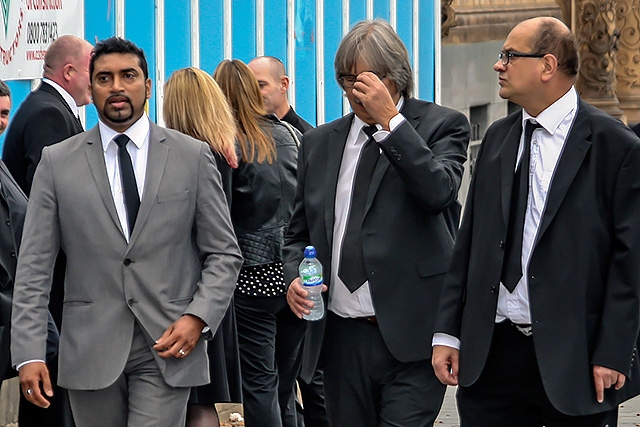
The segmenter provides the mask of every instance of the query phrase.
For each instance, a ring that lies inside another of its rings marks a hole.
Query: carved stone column
[[[620,103],[620,107],[624,112],[629,123],[634,124],[640,122],[640,7],[640,0],[616,0],[616,26],[620,33],[618,45],[616,72],[617,81],[616,93]]]
[[[579,95],[588,102],[614,116],[624,120],[624,113],[619,107],[619,102],[615,94],[616,78],[615,70],[616,58],[616,49],[619,32],[616,28],[615,0],[576,0],[576,26],[573,30],[577,40],[580,56],[580,71],[576,85]]]
[[[441,30],[441,38],[446,37],[449,33],[449,29],[457,25],[455,17],[455,11],[451,5],[454,0],[441,0],[441,15],[442,19]]]

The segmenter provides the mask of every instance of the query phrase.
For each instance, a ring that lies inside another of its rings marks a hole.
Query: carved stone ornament
[[[615,76],[616,48],[620,32],[615,27],[616,16],[614,0],[576,0],[576,27],[574,31],[577,40],[580,57],[580,67],[579,76],[576,86],[581,97],[607,112],[617,117],[623,117],[623,112],[618,108],[619,103],[615,93],[616,75]]]
[[[616,26],[620,33],[617,56],[616,73],[617,80],[616,93],[620,103],[620,107],[626,114],[629,123],[640,123],[640,4],[640,0],[616,0]]]
[[[441,38],[446,37],[449,33],[449,29],[457,25],[455,17],[455,11],[451,5],[454,0],[442,0],[441,5],[441,15],[442,19],[441,30]]]

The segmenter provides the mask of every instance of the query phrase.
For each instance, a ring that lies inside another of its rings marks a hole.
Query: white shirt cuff
[[[379,125],[377,125],[378,131],[374,133],[373,138],[379,143],[383,141],[403,123],[407,120],[404,117],[401,113],[400,112],[389,121],[389,127],[390,131],[385,130]]]
[[[434,333],[432,341],[432,346],[446,346],[460,350],[460,340],[453,336],[443,333]]]
[[[34,359],[32,360],[28,360],[17,365],[16,364],[16,369],[17,371],[21,369],[24,366],[31,363],[38,362],[45,363],[45,361],[43,360],[38,359]]]

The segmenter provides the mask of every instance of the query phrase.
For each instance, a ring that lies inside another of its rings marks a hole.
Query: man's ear
[[[67,64],[62,67],[62,75],[65,81],[70,81],[72,77],[73,73],[75,69],[73,65],[70,63]]]
[[[554,76],[558,69],[558,63],[557,59],[554,55],[550,54],[546,54],[541,60],[543,63],[543,67],[541,77],[542,80],[546,82]]]
[[[282,75],[280,88],[281,92],[286,92],[288,89],[290,82],[289,77],[285,75],[286,76],[283,76]]]

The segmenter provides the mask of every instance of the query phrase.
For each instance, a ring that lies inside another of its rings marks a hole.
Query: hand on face
[[[396,106],[389,89],[381,79],[371,71],[366,71],[359,74],[352,90],[353,97],[355,98],[355,102],[361,104],[366,110],[368,114],[374,122],[381,125],[384,129],[389,130],[389,121],[398,113]]]

